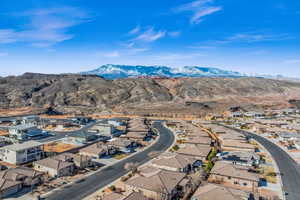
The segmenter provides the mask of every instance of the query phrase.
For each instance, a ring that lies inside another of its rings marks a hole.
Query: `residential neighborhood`
[[[263,112],[259,113],[251,112],[235,114],[225,114],[221,117],[216,118],[193,120],[172,120],[158,121],[141,117],[133,118],[98,119],[81,117],[73,118],[66,117],[57,119],[44,116],[35,116],[4,119],[1,129],[5,134],[1,135],[0,160],[1,167],[0,176],[2,184],[0,188],[1,198],[16,199],[51,196],[59,190],[63,192],[67,191],[66,187],[75,187],[78,183],[88,187],[85,182],[95,175],[104,176],[107,169],[113,170],[113,166],[119,166],[120,176],[116,170],[113,180],[104,181],[101,186],[85,197],[86,200],[152,199],[157,200],[189,199],[198,200],[214,198],[215,199],[247,199],[262,200],[285,199],[285,194],[282,188],[282,176],[273,157],[261,143],[244,132],[256,134],[277,145],[291,156],[297,163],[300,157],[298,127],[300,123],[299,111],[290,111]],[[57,124],[68,124],[66,130],[62,126],[58,132]],[[139,159],[146,160],[139,164],[133,161]],[[158,148],[164,150],[160,151],[149,150]],[[166,140],[160,144],[160,140]],[[169,136],[163,135],[168,132]]]
[[[33,194],[38,197],[55,189],[68,184],[73,184],[79,181],[86,176],[90,176],[99,170],[122,160],[129,156],[146,148],[154,142],[156,134],[152,132],[149,122],[142,118],[132,119],[123,119],[97,120],[82,117],[72,118],[45,118],[45,116],[32,116],[28,117],[9,118],[2,122],[1,131],[9,133],[1,136],[2,144],[0,149],[1,179],[1,198],[17,197],[31,199]],[[130,197],[136,197],[139,193],[131,193]],[[32,182],[28,186],[27,179]],[[13,178],[14,174],[19,178]],[[65,124],[59,128],[60,124]]]
[[[220,125],[213,124],[209,121],[202,122],[192,121],[174,121],[165,123],[168,129],[175,133],[175,141],[168,151],[161,154],[140,167],[132,166],[127,174],[116,181],[112,185],[97,192],[88,199],[107,199],[109,195],[113,199],[118,199],[117,193],[123,195],[138,192],[148,199],[154,199],[158,200],[169,199],[245,199],[282,199],[282,195],[280,181],[279,177],[269,177],[270,174],[275,174],[272,158],[259,144],[240,133]],[[218,194],[218,197],[213,194]]]

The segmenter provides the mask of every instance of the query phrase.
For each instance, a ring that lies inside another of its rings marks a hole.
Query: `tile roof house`
[[[147,132],[148,131],[148,127],[146,125],[142,124],[138,124],[136,125],[132,125],[127,128],[128,131],[143,132]]]
[[[131,178],[124,183],[126,191],[136,191],[140,192],[144,195],[149,198],[156,199],[160,199],[164,198],[171,199],[182,195],[182,194],[187,188],[188,182],[184,173],[175,172],[164,170],[159,170],[155,171],[152,170],[148,173],[144,172],[143,175],[137,175]]]
[[[250,172],[248,167],[244,166],[236,165],[231,164],[231,163],[221,161],[217,161],[219,162],[216,162],[210,173],[209,180],[210,182],[214,182],[222,184],[229,185],[233,187],[237,187],[242,188],[249,191],[256,192],[258,188],[260,180],[260,176],[256,173]]]
[[[194,157],[185,155],[167,152],[154,159],[151,163],[151,165],[157,168],[162,169],[173,171],[184,172],[188,172],[192,170],[197,167],[201,166],[203,162]]]
[[[66,161],[58,160],[57,160],[53,158],[48,158],[34,162],[34,168],[35,170],[47,173],[49,176],[54,177],[59,177],[72,175],[74,173],[75,165],[74,163]]]
[[[300,134],[295,133],[291,132],[277,132],[276,134],[279,138],[279,140],[286,141],[295,141],[300,140]]]
[[[258,200],[253,194],[245,191],[221,186],[222,185],[211,184],[207,184],[199,187],[196,191],[191,198],[191,200]]]
[[[207,157],[211,150],[211,147],[208,145],[203,145],[187,144],[183,144],[185,145],[181,145],[179,149],[176,152],[176,153],[189,156],[192,156],[203,161],[207,159]]]
[[[242,134],[236,131],[219,126],[215,127],[217,125],[214,125],[214,129],[220,129],[224,131],[224,132],[220,133],[222,132],[217,133],[217,137],[222,149],[222,150],[227,151],[255,151],[255,146],[249,143],[246,137]]]
[[[220,141],[233,140],[237,140],[242,141],[246,140],[246,137],[242,134],[236,131],[235,131],[229,130],[231,131],[228,131],[224,134],[218,134],[218,137]]]
[[[100,142],[93,144],[86,147],[82,149],[80,149],[79,154],[81,155],[85,155],[94,158],[99,158],[105,156],[107,156],[115,154],[118,150],[117,148],[111,145],[103,143],[104,142]]]
[[[223,152],[221,156],[220,157],[221,160],[235,164],[249,166],[258,166],[260,163],[260,156],[253,152],[239,151],[233,151],[229,152]]]
[[[74,163],[77,168],[81,169],[86,168],[92,165],[92,161],[91,157],[85,155],[81,155],[70,153],[65,153],[57,155],[51,158],[63,161],[70,162]]]
[[[100,123],[99,123],[95,125],[88,130],[92,132],[96,132],[98,133],[97,135],[110,138],[110,136],[111,138],[114,131],[114,126],[110,124]]]
[[[111,193],[103,195],[104,196],[100,199],[103,200],[123,200],[126,196],[120,193],[114,192]]]
[[[143,119],[133,119],[132,121],[131,119],[127,125],[127,131],[140,132],[148,132],[148,128],[149,129],[147,125],[145,124],[145,120]]]
[[[91,142],[95,141],[98,137],[97,133],[89,132],[85,132],[81,131],[83,132],[78,132],[74,135],[68,137],[67,139],[73,143],[76,144],[89,144],[87,143]]]
[[[22,189],[22,182],[18,181],[7,180],[5,179],[0,179],[0,197],[1,199],[6,197],[10,197],[9,196],[18,192]]]
[[[121,135],[120,138],[134,139],[135,140],[141,141],[146,139],[148,135],[148,132],[140,131],[141,132],[133,131],[135,132],[130,131],[125,134],[126,135]]]
[[[223,151],[246,151],[255,152],[256,148],[256,147],[245,140],[244,141],[238,140],[231,140],[227,139],[229,140],[224,140],[221,145]]]
[[[191,137],[209,137],[209,135],[205,132],[198,128],[196,130],[186,131],[185,132],[186,136]]]
[[[0,172],[0,179],[10,180],[14,181],[18,181],[22,182],[22,185],[26,186],[37,185],[41,183],[42,183],[44,174],[38,171],[34,170],[30,168],[24,167],[19,167],[15,168],[11,168]]]
[[[142,194],[143,193],[138,192],[132,192],[132,193],[125,197],[123,200],[151,200]]]
[[[3,199],[1,198],[7,197],[21,190],[23,186],[28,186],[37,185],[43,182],[43,173],[39,172],[36,171],[26,167],[18,167],[16,168],[11,168],[0,172],[0,198]]]
[[[112,193],[104,195],[102,199],[103,200],[150,200],[149,198],[145,197],[142,193],[138,192],[133,192],[128,195],[124,195],[124,194],[112,192]]]
[[[212,141],[213,140],[209,137],[201,137],[203,136],[199,137],[201,136],[195,137],[191,137],[189,135],[187,139],[186,137],[184,143],[193,144],[198,144],[207,145],[211,145]]]
[[[117,148],[121,151],[126,152],[130,152],[139,146],[140,145],[136,142],[125,138],[117,138],[113,140],[108,143],[108,144],[113,146]]]
[[[227,129],[223,127],[213,124],[205,124],[203,127],[208,130],[209,130],[214,133],[218,134],[222,134],[226,133]]]

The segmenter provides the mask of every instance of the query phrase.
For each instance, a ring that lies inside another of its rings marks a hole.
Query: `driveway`
[[[161,122],[154,122],[153,127],[157,129],[160,133],[160,136],[157,142],[150,147],[141,152],[136,154],[133,156],[123,160],[96,173],[91,176],[87,177],[84,181],[77,183],[60,190],[55,191],[44,199],[51,200],[55,200],[59,199],[68,200],[80,200],[92,194],[101,188],[102,188],[124,175],[129,171],[124,168],[126,163],[136,163],[139,165],[141,165],[152,159],[152,158],[148,156],[149,153],[155,151],[155,152],[159,151],[162,152],[167,150],[172,144],[175,139],[173,133],[162,125]]]
[[[253,133],[234,128],[226,126],[226,127],[240,132],[247,136],[250,136],[264,146],[269,152],[275,160],[281,174],[282,174],[281,177],[284,191],[287,193],[286,198],[288,200],[300,200],[300,169],[296,162],[283,150],[275,144],[261,136],[257,135]]]

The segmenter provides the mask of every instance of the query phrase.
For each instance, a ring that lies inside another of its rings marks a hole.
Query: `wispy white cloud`
[[[249,34],[245,33],[247,34],[237,34],[233,36],[228,38],[228,41],[245,41],[250,43],[253,42],[267,41],[280,40],[284,40],[290,37],[284,34],[277,35],[269,34]]]
[[[149,42],[153,42],[164,37],[165,37],[166,33],[166,31],[164,30],[157,30],[157,31],[156,31],[153,27],[149,28],[145,31],[140,34],[135,38],[133,39],[137,41]]]
[[[192,1],[192,2],[181,5],[175,8],[172,9],[177,12],[188,11],[194,10],[199,8],[200,7],[213,2],[213,0],[194,0],[196,1]]]
[[[120,43],[121,47],[119,50],[119,51],[126,52],[121,54],[125,54],[128,53],[132,55],[132,54],[136,54],[147,51],[149,50],[148,45],[143,43],[140,43],[136,41],[125,41],[127,42],[122,42]]]
[[[226,38],[222,40],[217,40],[212,42],[218,44],[224,44],[238,42],[251,43],[269,41],[275,41],[291,39],[291,38],[289,35],[285,34],[275,34],[257,33],[239,33],[232,36]]]
[[[129,31],[128,33],[132,38],[122,44],[124,47],[129,48],[136,48],[136,46],[140,46],[143,42],[144,44],[154,42],[165,37],[170,37],[175,38],[180,36],[181,35],[181,31],[179,30],[174,31],[170,31],[162,29],[155,29],[153,26],[147,27],[136,26],[136,27]],[[144,48],[140,48],[140,47],[137,49],[146,49]]]
[[[260,31],[256,31],[254,32],[249,32],[233,34],[233,35],[226,37],[220,39],[203,41],[203,42],[188,46],[188,48],[197,49],[211,49],[226,45],[239,44],[249,44],[263,42],[273,42],[287,40],[295,38],[293,37],[288,34],[277,34],[267,33],[263,31],[259,32]]]
[[[63,41],[72,39],[75,36],[69,33],[69,28],[88,21],[89,17],[85,12],[77,8],[71,7],[62,7],[60,8],[55,8],[41,9],[29,11],[19,14],[14,15],[17,17],[25,17],[29,19],[30,23],[26,24],[25,28],[19,30],[13,29],[0,29],[0,43],[5,44],[9,43],[22,42],[29,43],[33,46],[38,47],[48,47]]]
[[[220,7],[207,7],[205,8],[204,8],[194,13],[194,14],[190,20],[191,23],[193,24],[197,24],[201,22],[202,21],[202,17],[212,14],[221,10],[223,9]]]
[[[139,33],[141,28],[140,27],[139,25],[137,26],[131,30],[129,32],[130,35],[133,35]]]
[[[196,0],[189,3],[181,5],[175,8],[173,8],[173,10],[175,13],[186,12],[192,12],[192,15],[190,19],[190,23],[192,24],[196,24],[200,23],[203,19],[203,17],[207,16],[222,10],[223,8],[220,6],[216,6],[212,5],[214,2],[214,0]]]
[[[129,53],[134,54],[144,52],[149,50],[149,48],[131,48],[127,50]]]
[[[168,32],[168,35],[171,37],[175,38],[180,36],[181,35],[181,31],[170,31],[172,32]]]
[[[103,56],[107,58],[115,58],[120,57],[120,55],[119,51],[115,50],[115,51],[107,53],[106,52]]]
[[[212,45],[211,46],[209,45],[190,45],[192,46],[188,46],[188,48],[193,49],[214,49],[217,47]]]
[[[123,47],[119,50],[122,51],[126,51],[125,55],[126,54],[128,54],[132,55],[137,54],[151,50],[150,49],[150,43],[152,43],[160,39],[167,37],[175,38],[180,36],[182,32],[178,30],[174,31],[169,31],[162,29],[156,29],[152,26],[144,27],[140,27],[142,26],[138,25],[128,32],[127,36],[131,37],[126,41],[121,42],[120,45]]]

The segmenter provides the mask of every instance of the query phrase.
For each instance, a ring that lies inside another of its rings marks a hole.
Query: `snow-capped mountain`
[[[94,70],[83,72],[80,74],[89,74],[98,75],[107,79],[115,79],[119,78],[138,77],[142,76],[157,77],[167,77],[171,78],[180,77],[241,77],[246,75],[238,72],[224,70],[216,68],[212,68],[193,66],[187,66],[175,68],[164,66],[142,66],[118,65],[108,64],[100,67]]]

